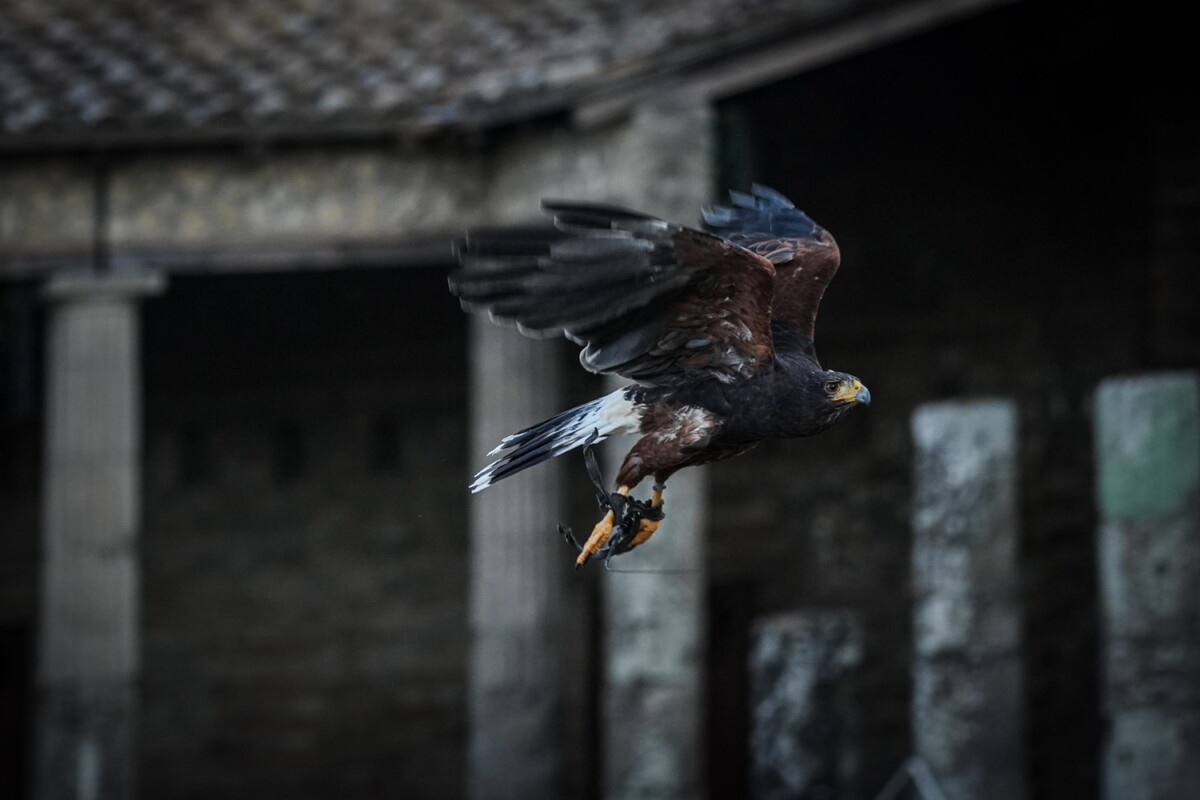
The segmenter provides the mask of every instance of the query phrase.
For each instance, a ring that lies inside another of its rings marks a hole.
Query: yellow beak
[[[835,401],[860,403],[866,405],[870,405],[871,399],[869,390],[858,380],[855,380],[851,383],[847,383],[839,393],[832,397]]]

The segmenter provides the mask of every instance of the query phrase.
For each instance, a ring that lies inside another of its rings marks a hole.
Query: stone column
[[[859,757],[857,745],[858,711],[853,701],[852,676],[862,657],[861,631],[852,612],[809,612],[777,615],[761,621],[755,626],[749,664],[752,723],[750,748],[752,796],[761,800],[859,796],[853,783]]]
[[[670,479],[665,495],[666,519],[648,544],[613,561],[614,568],[642,572],[606,574],[603,585],[605,638],[604,707],[604,796],[613,800],[703,798],[702,765],[705,690],[704,655],[707,618],[706,532],[708,508],[707,474],[703,467],[682,470]],[[710,199],[714,144],[712,108],[702,106],[675,108],[665,105],[639,108],[628,125],[611,171],[625,183],[624,201],[639,209],[686,224],[697,224],[700,206]],[[606,476],[611,480],[634,437],[624,437],[606,444]],[[609,380],[609,390],[630,382],[615,378]],[[651,492],[648,483],[637,490],[644,499]]]
[[[550,460],[471,497],[469,602],[471,633],[469,724],[469,791],[471,798],[548,798],[560,795],[562,686],[557,641],[561,579],[570,573],[570,551],[561,543],[556,526],[562,519],[559,460]],[[473,316],[470,325],[472,456],[488,453],[505,436],[559,412],[563,405],[555,346],[532,340]]]
[[[1110,722],[1103,757],[1102,796],[1111,800],[1162,800],[1200,797],[1200,390],[1200,381],[1194,371],[1133,378],[1111,379],[1100,384],[1095,399],[1095,440],[1100,521],[1098,552],[1104,631],[1103,660],[1105,709]]]
[[[697,467],[671,477],[664,497],[666,518],[649,543],[611,561],[615,572],[604,575],[603,600],[606,651],[604,706],[604,797],[689,800],[702,796],[700,755],[703,741],[705,592],[706,473]],[[606,478],[612,477],[624,452],[619,445],[611,447]],[[644,499],[650,487],[642,486],[638,492]],[[632,441],[624,437],[617,442],[631,446]]]
[[[931,404],[918,408],[913,417],[916,493],[913,518],[914,664],[913,730],[916,754],[924,759],[949,800],[1018,800],[1026,796],[1022,735],[1023,692],[1019,652],[1018,517],[1016,482],[1016,411],[1006,400]]]
[[[48,313],[43,490],[43,544],[39,633],[36,792],[39,798],[128,798],[134,795],[136,686],[139,664],[139,567],[137,547],[140,504],[140,375],[138,298],[164,289],[162,276],[77,274],[56,277],[47,284]]]
[[[605,656],[603,707],[603,780],[605,797],[697,798],[703,795],[699,777],[702,742],[703,670],[703,633],[705,626],[704,524],[706,513],[703,471],[691,468],[672,478],[666,494],[667,520],[647,545],[612,562],[617,569],[644,569],[648,574],[604,574]],[[665,101],[641,108],[621,124],[585,132],[549,127],[500,147],[489,182],[489,206],[496,222],[523,222],[535,216],[539,198],[550,196],[614,202],[676,221],[697,224],[701,205],[712,200],[715,139],[713,109],[706,106],[674,107]],[[630,440],[617,440],[602,444],[606,478],[611,480]],[[570,469],[582,469],[579,454],[565,456]],[[641,497],[648,496],[649,486],[642,486]],[[609,390],[628,381],[609,383]],[[595,562],[586,569],[604,569]]]
[[[605,637],[605,659],[603,707],[604,796],[613,800],[642,798],[691,800],[703,796],[701,755],[703,744],[705,589],[706,472],[701,468],[690,468],[670,478],[664,496],[666,518],[650,541],[630,553],[612,559],[613,572],[604,575],[602,590]],[[638,440],[634,435],[615,438],[604,444],[605,477],[610,485],[628,449]],[[634,493],[646,500],[651,490],[646,481]],[[613,390],[629,382],[610,378],[605,390]]]

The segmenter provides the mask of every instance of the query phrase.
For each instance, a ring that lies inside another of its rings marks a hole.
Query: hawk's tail
[[[602,441],[614,433],[633,433],[638,431],[643,408],[638,401],[641,387],[629,386],[580,406],[563,412],[549,419],[506,437],[489,455],[500,457],[482,469],[476,476],[470,487],[472,492],[478,492],[506,477],[578,447]]]

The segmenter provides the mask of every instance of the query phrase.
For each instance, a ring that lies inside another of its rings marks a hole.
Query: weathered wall
[[[144,782],[149,789],[201,783],[225,794],[273,790],[361,792],[390,789],[416,796],[455,796],[463,790],[466,673],[464,477],[481,454],[465,461],[465,318],[446,292],[440,270],[407,273],[179,280],[147,313],[148,445]],[[291,236],[366,238],[393,234],[399,225],[422,234],[482,220],[517,221],[537,217],[539,197],[554,193],[638,203],[669,215],[694,207],[698,191],[682,157],[658,158],[673,131],[637,119],[629,126],[593,132],[579,139],[552,127],[499,143],[490,156],[488,191],[469,190],[474,161],[450,177],[433,166],[382,167],[363,156],[340,158],[295,154],[241,170],[237,159],[204,158],[177,164],[155,159],[133,164],[113,175],[114,247],[164,247],[179,229],[185,246],[257,246]],[[565,794],[584,794],[597,766],[583,761],[589,715],[587,626],[593,581],[579,579],[563,599]],[[375,417],[394,413],[403,440],[400,472],[374,474],[366,466]],[[298,447],[306,454],[301,477],[281,480],[277,460]],[[548,358],[574,359],[569,349],[546,343]],[[252,781],[239,780],[246,763],[259,764]],[[430,201],[406,213],[415,195]]]
[[[913,600],[913,681],[911,723],[915,753],[931,771],[948,800],[1021,800],[1028,795],[1025,775],[1019,575],[1018,568],[1017,413],[1010,400],[980,399],[972,401],[932,403],[919,406],[912,419],[912,439],[915,452],[911,577]]]
[[[749,657],[751,717],[750,748],[752,796],[760,800],[788,800],[801,797],[850,797],[866,793],[855,782],[861,777],[858,726],[866,709],[853,694],[853,675],[861,658],[861,633],[853,614],[818,611],[773,615],[760,620],[753,630]]]
[[[643,569],[692,567],[682,576],[604,574],[598,564],[566,581],[557,639],[564,648],[568,679],[561,727],[570,739],[564,761],[568,768],[562,796],[577,796],[602,789],[605,797],[695,797],[703,729],[701,704],[703,615],[703,523],[694,516],[701,513],[699,474],[691,473],[671,479],[672,513],[650,547],[631,560]],[[520,223],[537,217],[541,197],[579,197],[625,204],[672,219],[691,220],[709,190],[713,129],[710,108],[644,109],[623,124],[583,133],[559,127],[524,130],[496,149],[489,198],[493,219]],[[586,532],[597,517],[578,454],[570,454],[560,468],[575,508],[565,521]],[[621,437],[601,446],[608,470],[632,442]],[[588,611],[589,591],[599,581],[604,601],[599,619]],[[581,399],[590,399],[605,391],[596,379],[580,381]],[[567,372],[580,378],[574,346],[566,346],[572,363]],[[599,714],[599,727],[589,727],[589,714]],[[601,626],[604,638],[598,643],[591,627]],[[588,668],[603,667],[601,676],[588,676]],[[511,337],[517,334],[493,329],[490,335]]]
[[[1088,26],[1032,3],[1013,8],[746,96],[724,110],[740,116],[758,170],[749,176],[784,190],[840,239],[844,261],[818,319],[817,347],[824,365],[858,374],[871,389],[874,401],[816,440],[764,445],[737,461],[712,467],[715,496],[711,562],[715,585],[752,587],[758,613],[805,606],[858,608],[864,625],[863,694],[872,710],[864,721],[864,768],[876,790],[911,750],[908,725],[910,448],[905,421],[915,406],[930,399],[987,395],[1015,398],[1020,416],[1021,567],[1031,798],[1096,797],[1099,747],[1097,602],[1089,396],[1100,379],[1119,371],[1192,364],[1196,326],[1180,323],[1198,296],[1193,285],[1200,251],[1186,223],[1197,211],[1196,116],[1179,72],[1163,72],[1156,61],[1112,59],[1113,48],[1130,32],[1125,21],[1094,16]],[[1156,89],[1117,113],[1107,89],[1119,74]],[[1001,55],[1013,40],[1023,42],[1019,63]]]
[[[86,160],[53,157],[20,159],[11,157],[0,160],[0,275],[4,274],[6,260],[14,258],[84,252],[90,248],[94,230],[94,170]]]
[[[224,151],[113,155],[102,159],[59,157],[0,159],[0,276],[32,260],[63,256],[90,257],[96,232],[97,194],[106,196],[107,208],[100,231],[114,257],[130,252],[178,253],[193,250],[264,250],[375,241],[453,232],[484,219],[483,155],[457,150],[411,153],[382,147],[322,148],[310,147],[252,152]]]
[[[176,279],[168,295],[146,305],[146,453],[141,781],[143,796],[299,797],[362,796],[453,797],[461,794],[465,743],[465,391],[465,325],[454,302],[448,302],[440,269],[273,276]]]
[[[1194,744],[1200,733],[1200,546],[1200,378],[1195,371],[1181,371],[1109,378],[1097,388],[1095,399],[1099,572],[1104,630],[1102,650],[1105,728],[1101,797],[1111,800],[1190,797],[1200,794],[1200,765],[1194,757]]]
[[[537,216],[541,197],[584,198],[618,203],[690,225],[698,221],[700,204],[707,201],[712,190],[709,170],[711,115],[705,107],[646,109],[621,124],[596,130],[580,131],[557,126],[518,129],[498,147],[487,181],[489,218],[504,223],[527,221]]]
[[[225,154],[181,158],[170,156],[141,158],[117,166],[111,173],[111,235],[113,248],[177,249],[198,246],[256,246],[311,241],[354,241],[448,231],[480,220],[481,159],[464,153],[403,154],[375,148],[341,150],[308,148],[271,153],[260,158]]]

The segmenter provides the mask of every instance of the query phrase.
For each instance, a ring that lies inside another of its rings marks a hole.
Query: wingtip
[[[734,212],[728,207],[717,205],[701,207],[701,219],[707,226],[720,226],[730,224],[735,218]]]
[[[753,195],[737,190],[729,190],[730,202],[737,207],[752,209],[757,205]]]
[[[784,195],[778,191],[763,184],[755,182],[751,184],[751,194],[755,197],[774,202],[788,208],[795,208],[795,204]]]

